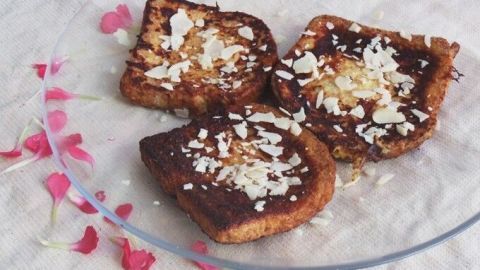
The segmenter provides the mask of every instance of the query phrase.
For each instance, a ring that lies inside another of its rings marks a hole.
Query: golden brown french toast
[[[220,12],[218,7],[199,5],[183,0],[147,0],[141,31],[135,48],[131,51],[131,55],[127,63],[127,68],[121,79],[120,88],[122,94],[132,102],[143,106],[175,111],[178,115],[196,117],[215,109],[233,104],[241,105],[257,100],[269,82],[272,69],[278,59],[276,46],[269,28],[259,19],[241,12]]]
[[[277,233],[287,231],[308,221],[330,201],[334,192],[335,164],[326,146],[322,143],[308,129],[303,129],[294,121],[278,110],[266,105],[253,104],[246,106],[233,106],[218,115],[204,116],[183,127],[142,139],[140,145],[142,159],[152,174],[159,182],[166,193],[176,197],[180,206],[212,239],[221,243],[241,243]]]
[[[435,126],[437,115],[452,77],[453,60],[459,49],[458,43],[449,44],[445,39],[377,29],[355,23],[339,17],[325,15],[314,18],[308,25],[301,37],[277,65],[272,78],[272,88],[281,106],[290,112],[306,116],[302,123],[328,145],[331,152],[335,158],[352,162],[354,166],[354,179],[358,174],[361,167],[366,160],[377,161],[383,159],[393,158],[417,147],[431,136]]]

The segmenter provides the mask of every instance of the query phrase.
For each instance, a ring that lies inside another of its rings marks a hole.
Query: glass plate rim
[[[41,96],[41,111],[47,137],[52,150],[55,164],[68,178],[77,191],[104,216],[108,218],[122,228],[143,240],[159,248],[188,259],[201,261],[207,263],[235,269],[263,269],[267,270],[294,269],[356,269],[376,266],[396,261],[406,258],[424,251],[447,241],[461,233],[480,221],[480,211],[460,224],[448,231],[430,240],[420,243],[409,248],[379,256],[357,261],[347,262],[334,265],[281,267],[257,265],[242,263],[209,255],[202,255],[163,240],[148,233],[128,223],[109,210],[83,187],[72,171],[63,164],[61,160],[58,147],[55,142],[53,133],[48,123],[48,113],[45,96],[47,83],[51,78],[51,67],[55,60],[55,54],[62,39],[74,20],[92,0],[87,0],[75,13],[58,36],[49,57],[45,75],[42,81],[40,90]]]

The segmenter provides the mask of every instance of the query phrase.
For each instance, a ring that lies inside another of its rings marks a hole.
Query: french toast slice
[[[377,161],[396,157],[419,146],[431,136],[437,121],[437,115],[452,77],[453,61],[460,47],[457,43],[450,44],[442,38],[388,31],[357,24],[353,22],[339,17],[325,15],[314,18],[308,25],[301,37],[277,65],[272,78],[272,88],[281,106],[290,112],[307,115],[303,124],[327,144],[334,157],[346,161],[353,162],[353,180],[357,177],[364,162],[368,160]]]
[[[218,7],[195,4],[184,0],[147,0],[141,30],[135,49],[131,50],[126,69],[121,79],[120,86],[121,93],[133,103],[144,106],[174,111],[183,116],[197,117],[215,109],[233,104],[241,105],[257,100],[269,82],[273,66],[278,60],[276,45],[269,28],[259,19],[241,12],[220,12]]]
[[[232,106],[221,114],[202,117],[183,127],[142,139],[140,145],[142,160],[159,183],[165,192],[177,198],[179,206],[193,219],[210,238],[221,243],[241,243],[289,230],[309,220],[331,200],[334,191],[335,171],[335,163],[326,146],[311,133],[279,111],[266,105],[254,104],[246,106]]]

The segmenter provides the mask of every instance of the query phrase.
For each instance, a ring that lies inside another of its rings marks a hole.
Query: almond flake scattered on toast
[[[217,7],[195,4],[187,1],[169,0],[147,0],[141,31],[136,45],[127,62],[127,68],[121,79],[120,88],[122,94],[132,102],[139,105],[167,110],[185,109],[189,111],[189,117],[198,117],[208,112],[233,104],[246,104],[257,100],[263,92],[272,72],[271,67],[278,61],[276,45],[269,29],[260,19],[241,12],[220,12]]]
[[[206,116],[192,122],[186,126],[145,138],[140,143],[142,159],[165,192],[177,198],[179,205],[213,240],[223,243],[240,243],[292,229],[308,221],[317,214],[332,197],[335,179],[335,164],[328,151],[327,147],[310,132],[301,128],[295,120],[278,110],[266,105],[254,104],[250,106],[233,106],[215,116]],[[296,124],[301,131],[293,135],[288,126]],[[277,127],[277,121],[289,121],[287,127]],[[246,116],[247,110],[251,111],[250,117]],[[208,146],[213,151],[205,151]]]
[[[291,113],[304,109],[309,129],[328,145],[331,152],[335,158],[352,162],[354,171],[351,179],[356,179],[360,174],[362,165],[368,160],[376,161],[395,157],[416,148],[431,136],[437,120],[437,115],[452,77],[453,60],[459,49],[458,43],[450,43],[442,38],[408,34],[404,31],[394,32],[365,26],[339,17],[325,15],[314,18],[305,29],[317,33],[313,36],[303,35],[282,59],[293,59],[293,66],[290,67],[281,62],[275,68],[271,82],[273,90],[281,106]],[[293,76],[279,76],[289,74]]]

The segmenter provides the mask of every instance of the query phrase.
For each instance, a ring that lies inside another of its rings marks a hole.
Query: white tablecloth
[[[85,0],[56,1],[32,0],[27,1],[1,0],[0,5],[0,47],[1,51],[0,70],[0,82],[2,97],[0,101],[0,149],[6,149],[14,145],[16,138],[31,117],[40,115],[40,107],[37,99],[30,99],[39,89],[41,83],[30,66],[33,62],[41,62],[46,60],[59,33]],[[49,173],[55,170],[53,162],[47,159],[32,164],[28,167],[0,177],[0,269],[120,269],[120,251],[109,242],[105,236],[101,238],[98,250],[87,256],[77,253],[45,248],[38,244],[36,238],[45,234],[49,229],[49,220],[51,199],[42,182]],[[477,224],[461,235],[439,246],[401,261],[378,267],[374,269],[480,269],[480,226]],[[58,240],[73,241],[80,238],[86,224],[96,224],[102,222],[99,216],[88,216],[72,210],[72,206],[66,203],[61,209],[61,218],[55,228]],[[194,265],[190,262],[167,252],[151,247],[146,244],[142,246],[154,251],[157,260],[154,269],[195,269]],[[437,1],[437,8],[441,9],[443,1]],[[473,1],[470,6],[475,7]]]

